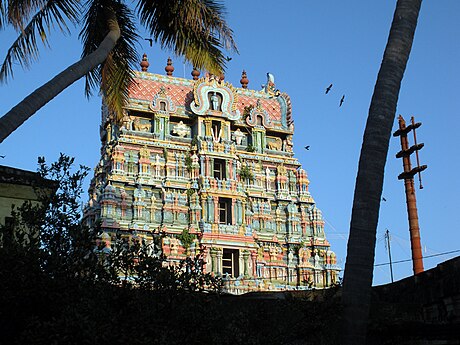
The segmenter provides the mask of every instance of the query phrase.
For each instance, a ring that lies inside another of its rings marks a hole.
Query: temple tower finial
[[[249,81],[248,77],[247,79],[247,74],[245,70],[243,70],[242,73],[242,78],[240,80],[241,86],[246,89],[248,85]]]
[[[168,76],[172,76],[173,75],[174,67],[172,64],[172,62],[171,58],[168,58],[167,62],[167,66],[165,68],[166,73]]]
[[[198,80],[198,79],[200,75],[200,71],[195,67],[194,67],[191,73],[191,74],[193,78],[193,80]]]
[[[148,60],[147,55],[148,54],[144,53],[142,59],[142,61],[140,63],[141,71],[145,72],[148,71],[149,64]]]

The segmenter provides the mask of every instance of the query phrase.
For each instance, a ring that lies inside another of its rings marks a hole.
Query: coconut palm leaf
[[[0,0],[0,29],[3,29],[8,21],[7,16],[7,4],[6,0]]]
[[[232,49],[237,51],[236,45],[232,37],[233,32],[227,25],[224,19],[224,6],[213,0],[139,0],[137,8],[141,22],[148,30],[155,41],[160,43],[161,47],[173,50],[177,55],[184,56],[194,66],[201,69],[206,69],[212,73],[219,74],[225,69],[225,58],[220,49]]]
[[[107,58],[101,65],[89,72],[86,76],[85,92],[88,97],[95,88],[99,88],[103,95],[104,99],[110,110],[116,114],[121,119],[122,109],[128,97],[128,87],[133,81],[133,74],[132,70],[138,59],[135,46],[138,37],[132,11],[122,2],[115,0],[101,0],[88,2],[88,9],[85,16],[85,24],[80,35],[82,38],[84,47],[82,57],[91,54],[99,45],[104,38],[108,30],[107,22],[114,19],[117,21],[121,34],[114,49],[110,52]]]
[[[38,11],[46,4],[46,0],[4,0],[5,6],[4,8],[5,12],[5,24],[9,24],[13,26],[17,31],[21,30],[30,19],[33,14]]]
[[[0,143],[39,109],[79,78],[86,76],[85,94],[89,95],[98,86],[109,109],[119,119],[128,96],[128,87],[133,81],[132,68],[137,61],[134,44],[138,38],[135,28],[132,11],[120,0],[86,0],[86,12],[83,29],[80,35],[84,46],[82,59],[66,69],[51,80],[33,92],[0,119]],[[238,51],[232,37],[232,32],[223,18],[224,6],[212,0],[140,0],[137,9],[142,21],[147,27],[155,40],[160,43],[160,47],[171,49],[178,55],[182,55],[195,66],[206,69],[215,74],[221,73],[225,67],[225,59],[221,51],[222,47]],[[26,28],[24,37],[15,42],[16,46],[9,52],[3,68],[5,75],[12,72],[11,65],[14,58],[25,58],[21,63],[30,62],[38,53],[34,33],[43,34],[42,39],[47,43],[45,29],[49,29],[54,21],[62,25],[61,29],[66,28],[64,19],[56,21],[56,13],[63,13],[60,18],[69,17],[67,11],[60,11],[59,3],[79,4],[79,0],[49,0],[45,3],[58,9],[50,11],[50,17],[40,11],[46,10],[40,6],[39,16],[33,18]],[[14,2],[17,12],[14,17],[18,27],[22,26],[21,12],[26,18],[33,7],[46,0],[0,0],[3,25],[10,24],[9,14],[4,11]]]
[[[46,45],[48,44],[47,32],[49,33],[52,27],[57,26],[63,32],[69,32],[67,20],[73,24],[77,23],[79,12],[80,14],[78,1],[72,0],[49,0],[43,4],[43,6],[32,18],[25,28],[21,29],[18,37],[8,50],[4,60],[0,68],[0,81],[4,81],[9,77],[13,76],[12,64],[17,61],[22,67],[27,67],[39,57],[39,49],[37,43],[37,37],[40,37],[42,42]],[[21,20],[16,12],[29,12],[22,9],[19,11],[8,12],[15,16],[10,20],[18,25],[22,25]]]

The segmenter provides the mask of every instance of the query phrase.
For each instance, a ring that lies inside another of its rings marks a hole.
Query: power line
[[[451,254],[453,253],[460,252],[460,249],[456,250],[435,254],[422,257],[424,258],[429,258],[438,256]],[[405,260],[393,261],[392,264],[398,263],[409,262],[413,260],[411,259],[407,259]],[[388,261],[387,263],[375,264],[374,267],[382,266],[391,264]]]

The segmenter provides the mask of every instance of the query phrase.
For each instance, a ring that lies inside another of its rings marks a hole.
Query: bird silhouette
[[[331,89],[333,85],[332,82],[326,89],[325,94],[328,94]]]
[[[304,149],[309,150],[310,146],[309,145],[304,147],[306,148]]]
[[[154,46],[153,45],[153,39],[151,38],[145,38],[145,40],[149,41],[150,47]]]
[[[343,95],[340,101],[339,107],[341,107],[344,101],[345,97],[345,95]]]
[[[232,57],[227,56],[226,59],[228,62],[232,60]]]
[[[382,196],[382,201],[386,201],[385,202],[387,201],[384,196],[383,198]]]
[[[5,158],[7,156],[4,155],[0,155],[0,158]]]

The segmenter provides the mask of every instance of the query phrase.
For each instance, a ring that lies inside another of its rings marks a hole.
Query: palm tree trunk
[[[367,323],[369,313],[377,227],[384,174],[384,170],[389,144],[401,83],[411,49],[419,12],[422,0],[398,0],[396,6],[388,40],[381,65],[370,106],[368,118],[364,134],[356,182],[352,212],[344,276],[342,302],[343,302],[342,339],[342,344],[365,344]]]
[[[52,79],[34,91],[8,112],[4,116],[0,118],[0,144],[5,139],[41,108],[69,86],[81,78],[104,61],[115,46],[121,34],[118,24],[115,20],[110,20],[109,25],[110,30],[97,49],[93,52],[67,68]]]

